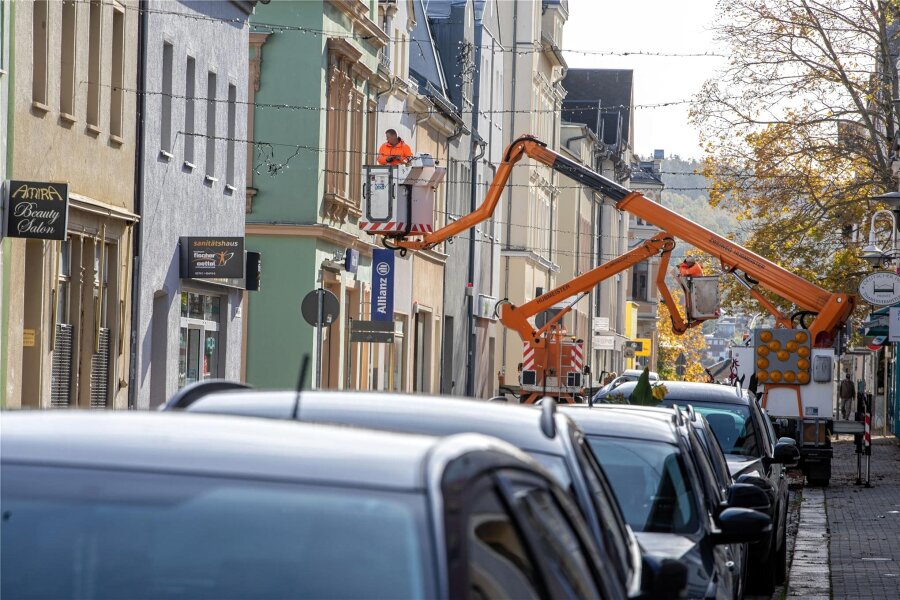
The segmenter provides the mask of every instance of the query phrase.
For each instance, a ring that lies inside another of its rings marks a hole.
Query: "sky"
[[[569,21],[564,25],[562,46],[563,50],[628,52],[633,51],[681,53],[722,52],[722,48],[716,45],[711,27],[715,17],[715,0],[689,0],[685,3],[668,0],[569,0]],[[571,68],[618,68],[634,70],[634,101],[636,105],[661,103],[691,99],[700,89],[705,80],[712,78],[725,65],[726,59],[711,57],[599,56],[569,52],[564,55]],[[668,107],[636,109],[634,123],[635,153],[648,158],[655,149],[664,149],[667,157],[676,154],[684,158],[702,158],[697,130],[688,123],[689,104]]]

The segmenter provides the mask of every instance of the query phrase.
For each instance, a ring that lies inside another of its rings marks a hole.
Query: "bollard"
[[[871,444],[870,427],[871,415],[867,412],[865,415],[865,419],[864,440],[863,438],[866,461],[866,480],[865,487],[869,488],[872,487],[870,482],[871,466],[870,464],[871,460]]]

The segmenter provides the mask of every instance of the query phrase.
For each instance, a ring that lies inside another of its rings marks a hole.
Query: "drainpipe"
[[[466,395],[470,397],[475,397],[475,359],[474,354],[477,342],[475,329],[474,306],[475,255],[476,241],[476,226],[469,229],[469,250],[467,276],[467,282],[469,286],[468,306],[466,322],[467,346]],[[484,156],[486,149],[486,144],[481,138],[478,132],[481,88],[481,77],[475,77],[473,89],[472,124],[472,142],[470,146],[470,212],[474,213],[477,209],[476,194],[478,190],[476,173],[478,162]],[[474,60],[476,67],[480,68],[482,56],[482,27],[476,27],[474,32],[475,52]],[[475,155],[475,144],[480,147],[480,151]],[[493,86],[493,77],[490,78]],[[474,140],[477,135],[479,140]]]
[[[516,54],[518,35],[518,12],[519,2],[515,2],[513,13],[513,29],[512,60],[513,66],[511,78],[511,97],[512,111],[510,115],[510,126],[509,139],[515,139],[515,128],[517,101],[516,102],[518,54]],[[511,214],[513,186],[509,186],[507,192],[506,229],[505,244],[507,249],[510,249],[511,227]],[[504,299],[509,297],[509,255],[504,258]],[[502,345],[502,367],[505,371],[509,331],[504,329]]]
[[[142,204],[143,186],[144,133],[145,94],[144,73],[147,56],[147,43],[146,36],[148,25],[148,11],[142,10],[138,22],[137,44],[138,50],[136,116],[136,134],[134,202],[134,212],[143,218]],[[128,388],[128,408],[132,410],[137,408],[137,354],[140,311],[140,298],[142,290],[140,285],[142,230],[142,219],[140,218],[133,224],[132,252],[133,260],[132,270],[131,301],[132,305],[131,316]]]

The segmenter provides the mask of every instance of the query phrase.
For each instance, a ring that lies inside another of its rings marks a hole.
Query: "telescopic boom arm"
[[[631,190],[547,148],[545,144],[532,136],[523,136],[509,145],[482,204],[473,212],[444,227],[415,239],[391,240],[392,247],[414,250],[426,249],[457,235],[491,217],[510,177],[514,165],[526,155],[589,188],[598,191],[616,202],[617,209],[626,211],[658,227],[673,236],[691,244],[719,260],[724,271],[734,273],[740,271],[745,275],[741,282],[758,281],[760,285],[802,309],[817,314],[809,327],[815,345],[829,345],[835,332],[851,314],[856,300],[851,294],[829,292],[768,260],[662,206],[639,193]],[[769,303],[767,307],[784,325],[784,317]],[[758,300],[761,296],[754,290],[750,290]],[[512,328],[522,332],[520,323]]]

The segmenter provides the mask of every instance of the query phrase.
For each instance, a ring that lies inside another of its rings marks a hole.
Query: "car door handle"
[[[730,560],[725,563],[725,565],[729,570],[733,572],[735,568],[736,564],[734,561]]]

